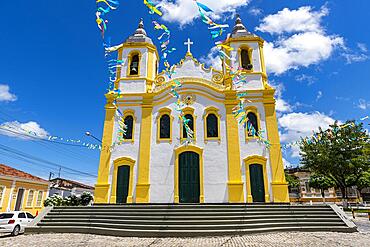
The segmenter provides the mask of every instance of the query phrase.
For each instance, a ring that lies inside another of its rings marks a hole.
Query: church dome
[[[249,36],[253,36],[255,35],[248,31],[242,22],[242,21],[239,15],[238,14],[235,23],[235,25],[232,32],[231,37],[233,38]]]
[[[137,29],[136,30],[134,34],[129,37],[126,41],[128,43],[143,42],[151,44],[153,44],[152,40],[148,37],[146,32],[144,28],[144,22],[142,18],[141,18]]]

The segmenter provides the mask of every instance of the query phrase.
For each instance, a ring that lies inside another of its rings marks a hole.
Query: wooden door
[[[263,169],[262,165],[256,164],[254,164],[249,166],[250,174],[250,178],[251,192],[253,200],[253,202],[265,202],[265,195],[264,182]]]
[[[128,195],[130,178],[130,166],[124,165],[118,167],[117,179],[116,196],[116,203],[127,203],[127,199]]]
[[[184,152],[179,155],[179,199],[180,203],[199,203],[200,189],[199,163],[199,154],[192,152]]]

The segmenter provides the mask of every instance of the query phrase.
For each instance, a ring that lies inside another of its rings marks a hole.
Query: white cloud
[[[324,6],[318,11],[314,11],[311,6],[303,6],[296,10],[292,10],[285,8],[282,10],[275,14],[266,16],[262,21],[259,27],[256,28],[256,30],[273,34],[278,34],[294,32],[315,32],[322,31],[321,18],[329,14],[328,7]]]
[[[207,55],[206,57],[202,57],[199,59],[200,61],[208,66],[212,66],[216,69],[218,70],[222,70],[222,62],[218,55],[218,50],[220,50],[216,47],[213,47]]]
[[[310,75],[302,74],[301,75],[297,75],[295,78],[295,80],[299,81],[300,82],[307,82],[307,85],[311,85],[314,84],[317,79],[316,77]]]
[[[293,109],[291,105],[282,98],[283,91],[285,90],[284,86],[282,83],[274,84],[272,82],[272,85],[275,89],[276,90],[275,94],[276,100],[276,110],[278,113],[279,114],[288,112],[292,112]]]
[[[300,138],[312,135],[313,131],[317,131],[319,127],[326,129],[330,126],[329,125],[334,123],[336,121],[332,118],[322,113],[318,112],[308,113],[294,112],[292,113],[288,113],[279,118],[278,121],[280,128],[281,134],[280,132],[281,141],[284,143],[288,143],[300,140]]]
[[[278,75],[283,73],[291,69],[297,69],[300,67],[307,67],[314,64],[318,64],[320,62],[329,58],[337,47],[343,47],[344,42],[342,37],[326,35],[321,33],[313,32],[306,32],[304,33],[299,33],[287,38],[281,38],[277,41],[273,43],[271,42],[266,42],[264,51],[266,55],[266,66],[269,71]]]
[[[370,102],[368,102],[364,99],[359,99],[357,106],[359,108],[363,110],[368,110],[366,109],[370,108]]]
[[[0,127],[0,134],[27,140],[32,138],[31,137],[34,137],[42,139],[46,138],[48,136],[48,132],[40,126],[37,122],[31,121],[25,123],[21,123],[17,121],[12,121],[14,122],[6,122],[1,124]]]
[[[317,101],[321,99],[323,95],[322,91],[318,91],[316,98],[316,102]]]
[[[275,14],[270,15],[265,17],[260,25],[255,29],[273,35],[278,35],[275,42],[266,42],[264,51],[266,56],[266,66],[269,71],[278,75],[283,73],[291,69],[297,69],[300,67],[307,67],[311,65],[316,64],[328,59],[333,53],[336,48],[344,47],[344,41],[342,37],[335,35],[328,35],[321,23],[323,17],[328,15],[330,10],[324,5],[320,10],[316,11],[309,6],[304,6],[296,10],[284,9]]]
[[[15,101],[17,100],[17,96],[14,94],[10,93],[10,89],[8,85],[0,84],[0,102],[3,101],[7,102],[8,101]]]
[[[365,53],[368,52],[368,49],[366,44],[362,43],[357,43],[357,47],[358,47],[360,51]]]
[[[198,11],[196,4],[193,0],[176,0],[172,1],[168,0],[164,0],[159,5],[164,12],[163,19],[170,22],[177,22],[181,25],[189,24],[190,23],[199,16]],[[218,19],[227,13],[232,17],[235,13],[236,9],[245,6],[249,4],[250,0],[220,0],[216,1],[212,0],[202,0],[201,2],[206,5],[214,11],[213,16],[214,19]]]
[[[369,59],[369,56],[367,54],[361,53],[363,54],[353,53],[345,53],[341,55],[345,58],[347,64],[351,64],[357,62],[361,62],[365,61]]]
[[[248,13],[254,16],[258,16],[262,14],[263,13],[262,9],[255,7],[253,7],[249,9]]]

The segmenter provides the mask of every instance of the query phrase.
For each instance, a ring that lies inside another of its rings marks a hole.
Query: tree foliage
[[[337,122],[331,125],[329,129],[325,131],[320,128],[312,137],[303,139],[302,138],[300,147],[301,151],[301,161],[303,165],[314,173],[321,174],[329,178],[335,183],[336,187],[341,189],[342,195],[343,198],[347,198],[346,188],[356,185],[365,172],[369,171],[370,163],[370,154],[367,150],[369,143],[369,136],[364,130],[362,124],[356,124],[352,121],[347,121],[346,124],[339,126]]]
[[[294,188],[299,187],[299,180],[296,176],[288,174],[287,172],[285,175],[285,177],[289,188]]]
[[[44,201],[44,205],[45,207],[50,206],[86,206],[91,202],[93,201],[93,197],[90,193],[86,192],[82,192],[84,193],[80,196],[78,196],[72,195],[65,198],[64,198],[59,195],[54,195],[50,197],[49,197]]]
[[[310,176],[309,185],[311,187],[320,190],[323,198],[325,197],[325,190],[327,190],[330,188],[335,187],[335,185],[336,185],[334,181],[328,177],[320,174],[313,174]]]

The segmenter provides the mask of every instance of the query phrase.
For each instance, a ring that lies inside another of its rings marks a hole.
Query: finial
[[[144,22],[143,18],[140,18],[140,20],[138,28],[144,28]]]

